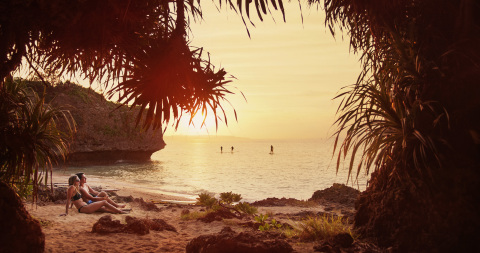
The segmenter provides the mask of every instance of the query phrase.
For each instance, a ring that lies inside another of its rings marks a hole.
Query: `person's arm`
[[[100,201],[105,199],[105,197],[93,197],[84,187],[80,187],[80,193],[82,194],[82,198],[86,201],[90,200],[96,202],[96,201]]]
[[[96,196],[100,195],[98,194],[100,193],[94,190],[87,184],[84,185],[87,186],[89,193],[94,194]]]
[[[65,213],[60,215],[60,216],[64,216],[68,215],[68,211],[72,195],[74,189],[73,187],[69,187],[67,190],[67,197]]]

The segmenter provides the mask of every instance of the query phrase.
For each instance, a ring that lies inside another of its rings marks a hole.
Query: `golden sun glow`
[[[206,114],[202,113],[203,112],[198,112],[193,118],[188,114],[183,115],[181,119],[177,129],[176,134],[183,135],[215,135],[217,131],[216,132],[216,127],[215,116],[211,111]],[[219,129],[222,125],[225,125],[221,119],[217,119]]]
[[[165,135],[197,135],[230,136],[261,139],[292,138],[323,138],[331,135],[338,101],[332,101],[342,87],[355,83],[360,69],[357,55],[350,54],[347,37],[334,38],[324,26],[324,12],[313,9],[305,8],[302,17],[297,2],[285,3],[287,23],[281,17],[267,18],[262,22],[255,19],[255,27],[249,26],[250,38],[241,19],[235,12],[224,10],[218,12],[211,2],[201,3],[204,11],[204,20],[191,24],[191,46],[203,46],[205,51],[211,53],[211,60],[216,67],[223,68],[236,79],[228,86],[236,94],[229,94],[225,97],[229,102],[223,104],[228,121],[226,126],[223,113],[219,111],[218,131],[216,127],[214,114],[209,111],[205,123],[202,127],[203,117],[200,112],[193,119],[193,124],[189,125],[189,115],[184,114],[177,130],[170,126]],[[232,108],[236,110],[236,116]]]

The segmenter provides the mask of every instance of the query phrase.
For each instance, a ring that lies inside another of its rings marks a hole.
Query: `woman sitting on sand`
[[[123,204],[118,204],[109,198],[108,194],[104,191],[98,192],[93,189],[86,183],[87,179],[87,178],[83,172],[79,172],[81,173],[76,173],[77,177],[80,179],[79,190],[83,200],[84,201],[88,204],[90,204],[94,202],[105,200],[110,204],[117,208],[123,208],[127,205]]]
[[[69,188],[67,190],[67,194],[66,213],[61,215],[63,216],[67,215],[70,203],[71,200],[77,209],[78,209],[79,213],[87,213],[89,214],[94,212],[100,210],[108,212],[122,214],[126,213],[110,204],[105,200],[95,202],[88,204],[84,202],[80,193],[79,188],[80,180],[75,174],[68,179],[69,184]]]

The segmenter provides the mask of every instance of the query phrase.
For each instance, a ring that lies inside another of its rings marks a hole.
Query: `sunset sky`
[[[324,10],[309,9],[306,4],[302,5],[304,21],[302,25],[298,2],[285,3],[286,15],[286,23],[283,22],[280,12],[274,13],[275,21],[269,16],[265,17],[263,23],[258,20],[256,12],[252,7],[250,15],[256,27],[249,25],[251,38],[249,38],[241,18],[232,10],[226,10],[224,5],[220,13],[210,1],[202,1],[204,21],[191,24],[191,45],[202,47],[211,54],[211,63],[223,68],[238,79],[229,84],[230,89],[238,94],[226,96],[238,113],[238,122],[236,122],[233,112],[227,112],[229,122],[228,127],[221,122],[216,132],[212,117],[207,120],[207,128],[187,126],[189,121],[185,117],[176,133],[171,126],[165,135],[193,135],[197,134],[222,135],[260,139],[271,139],[322,138],[329,137],[334,131],[333,124],[337,107],[339,102],[332,100],[342,87],[354,83],[360,71],[359,57],[349,51],[348,38],[340,35],[334,38],[324,24]],[[225,108],[233,108],[228,103],[224,103]],[[246,96],[246,102],[240,91]]]
[[[175,131],[171,123],[167,129],[165,135],[194,135],[231,136],[258,139],[297,139],[330,137],[334,132],[335,112],[340,101],[332,101],[342,87],[355,83],[360,71],[359,56],[349,51],[348,34],[339,34],[334,38],[324,24],[324,11],[315,7],[311,9],[302,1],[303,24],[298,1],[285,2],[286,22],[284,22],[280,11],[276,11],[270,6],[273,15],[265,16],[263,23],[258,19],[256,11],[252,3],[250,16],[256,27],[247,22],[251,37],[249,37],[240,15],[222,5],[220,13],[211,1],[202,1],[203,21],[191,22],[189,37],[191,41],[190,46],[204,47],[204,52],[209,52],[211,61],[218,68],[223,68],[236,78],[227,87],[236,94],[226,96],[227,101],[223,105],[227,112],[228,127],[221,121],[217,132],[212,114],[206,119],[207,127],[200,128],[202,116],[196,117],[196,126],[188,126],[189,116],[183,116],[179,130]],[[89,87],[88,81],[73,78],[73,81]],[[237,123],[232,108],[236,110],[238,118]],[[91,87],[99,91],[98,85]]]

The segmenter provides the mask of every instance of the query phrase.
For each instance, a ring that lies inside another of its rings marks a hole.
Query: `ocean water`
[[[353,175],[347,183],[347,163],[342,164],[338,174],[336,170],[336,156],[332,158],[333,140],[271,141],[260,141],[236,138],[217,138],[211,137],[198,138],[188,137],[180,138],[165,138],[167,145],[164,149],[153,154],[150,162],[134,163],[123,161],[107,166],[69,167],[67,171],[73,173],[81,171],[96,177],[106,177],[150,190],[188,197],[194,199],[199,193],[206,192],[216,194],[224,192],[240,193],[244,201],[250,202],[271,197],[283,197],[304,200],[310,198],[315,191],[330,187],[334,183],[343,183],[363,191],[366,187],[369,176],[361,172],[357,180]],[[271,144],[274,148],[274,153],[270,154]]]

